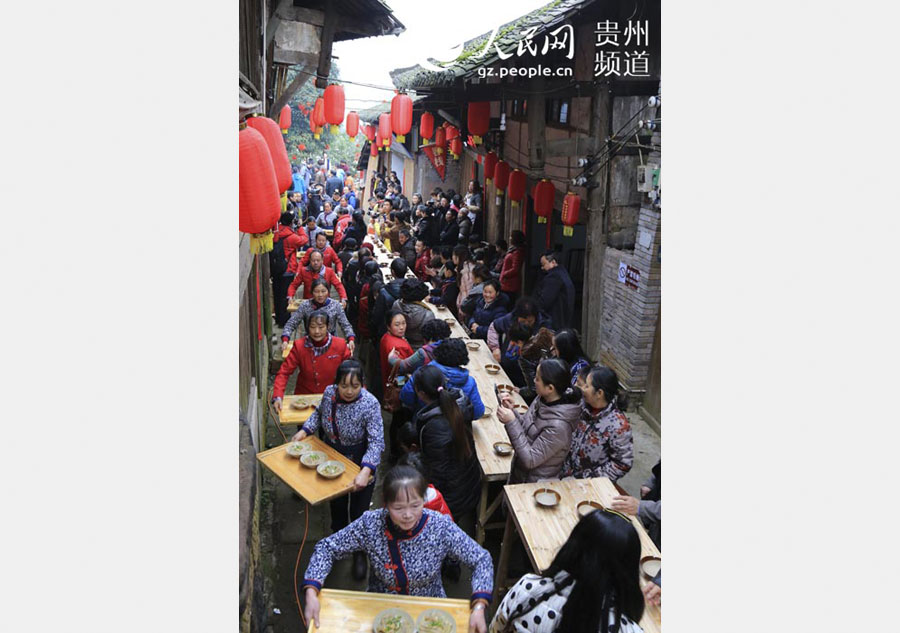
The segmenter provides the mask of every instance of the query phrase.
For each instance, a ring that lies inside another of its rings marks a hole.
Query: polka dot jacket
[[[464,564],[472,569],[472,600],[481,598],[490,602],[493,588],[493,567],[490,555],[445,515],[426,509],[419,523],[412,530],[402,530],[393,524],[386,509],[366,511],[361,517],[340,531],[322,540],[316,545],[304,578],[304,585],[320,590],[335,560],[341,560],[356,551],[366,551],[370,562],[369,592],[446,598],[441,578],[441,564],[448,557]]]
[[[512,587],[501,602],[489,628],[489,633],[549,633],[557,631],[562,617],[562,611],[574,584],[569,583],[557,591],[556,587],[569,577],[565,571],[561,571],[553,578],[547,578],[534,574],[526,574]],[[614,633],[643,633],[643,628],[623,615],[621,619],[621,626],[616,626],[614,613],[610,613],[609,632]]]

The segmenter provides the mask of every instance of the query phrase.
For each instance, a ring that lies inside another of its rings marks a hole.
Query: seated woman
[[[275,410],[280,413],[285,389],[288,381],[294,371],[299,370],[294,394],[321,394],[334,380],[339,366],[342,362],[351,358],[351,353],[344,339],[330,334],[328,330],[329,316],[325,311],[319,310],[309,315],[306,324],[307,335],[296,341],[290,352],[283,362],[274,380],[273,403]]]
[[[396,367],[396,374],[401,375],[409,375],[421,366],[426,365],[433,359],[434,351],[443,340],[450,338],[451,332],[449,325],[444,321],[436,319],[426,322],[422,327],[422,334],[425,340],[425,344],[409,357],[403,357],[398,353],[389,353],[388,360],[392,367]]]
[[[404,336],[407,328],[406,316],[398,310],[392,310],[388,316],[388,331],[382,336],[379,347],[379,355],[381,371],[381,375],[386,383],[391,371],[390,356],[399,360],[405,359],[413,355],[413,350]]]
[[[329,333],[334,334],[339,323],[346,338],[349,351],[353,353],[355,342],[355,333],[344,311],[339,303],[329,297],[329,288],[327,283],[319,277],[311,281],[312,298],[301,302],[300,306],[288,320],[282,332],[282,348],[286,347],[298,326],[306,321],[313,312],[320,310],[328,314],[329,318]]]
[[[537,396],[524,414],[513,411],[511,397],[504,394],[497,415],[503,424],[515,451],[515,456],[509,483],[529,483],[547,479],[558,479],[561,467],[569,450],[573,431],[580,418],[582,393],[569,385],[569,371],[564,362],[551,357],[538,364],[534,383]]]
[[[459,390],[449,387],[443,373],[433,363],[416,372],[415,394],[424,405],[414,416],[413,421],[419,434],[419,447],[432,481],[438,489],[443,491],[446,502],[457,521],[468,515],[473,517],[479,498],[481,480],[471,427],[472,409],[470,402]]]
[[[633,463],[633,441],[631,427],[622,409],[626,407],[625,396],[619,394],[618,380],[614,371],[604,366],[597,366],[590,369],[585,376],[581,417],[573,432],[571,446],[560,473],[561,477],[587,478],[606,477],[615,482],[629,472]]]
[[[353,552],[362,551],[369,557],[371,564],[368,592],[446,598],[441,577],[441,567],[445,559],[457,560],[472,569],[472,612],[469,623],[469,631],[486,632],[484,609],[490,600],[493,589],[493,567],[490,554],[462,531],[449,517],[424,508],[427,485],[424,476],[411,466],[396,466],[386,474],[383,485],[384,508],[365,512],[361,517],[339,532],[325,538],[317,543],[304,577],[306,604],[304,612],[307,621],[314,621],[319,629],[319,602],[317,596],[335,561],[344,558]]]
[[[554,335],[551,347],[551,352],[552,356],[561,358],[569,365],[571,376],[571,385],[576,386],[578,373],[585,367],[589,367],[592,363],[583,350],[577,332],[567,327]]]
[[[435,319],[434,313],[422,301],[428,294],[428,290],[424,283],[416,279],[408,278],[403,280],[400,289],[400,298],[393,303],[393,309],[401,312],[406,316],[407,324],[405,336],[410,346],[414,349],[421,347],[425,342],[422,332],[422,326],[427,322]]]
[[[499,606],[490,627],[490,633],[549,633],[554,632],[595,633],[600,632],[643,633],[638,623],[644,614],[644,601],[638,577],[641,552],[639,536],[630,521],[619,513],[607,510],[596,510],[579,520],[548,569],[542,575],[526,574],[508,592]]]
[[[490,279],[483,283],[482,296],[477,299],[472,316],[466,321],[471,333],[471,337],[486,340],[488,328],[494,320],[508,313],[508,305],[506,297],[500,293],[500,284],[496,280]]]
[[[465,343],[460,339],[448,338],[435,348],[432,362],[427,365],[437,367],[446,377],[448,385],[463,392],[472,404],[473,410],[473,419],[479,419],[484,413],[484,406],[475,379],[469,375],[469,371],[462,366],[469,362],[469,358]],[[401,402],[415,412],[425,404],[417,398],[414,385],[417,375],[425,368],[419,368],[404,385],[400,395]]]
[[[334,383],[325,389],[322,399],[316,410],[291,440],[298,441],[318,432],[325,443],[362,468],[353,481],[353,491],[349,499],[349,516],[347,498],[340,497],[331,501],[331,531],[337,532],[359,517],[368,509],[374,489],[374,477],[370,483],[370,476],[375,474],[384,448],[383,423],[379,401],[364,388],[364,374],[361,364],[354,360],[346,360],[338,368]],[[364,555],[354,557],[353,576],[358,580],[364,579],[366,571],[366,561]]]

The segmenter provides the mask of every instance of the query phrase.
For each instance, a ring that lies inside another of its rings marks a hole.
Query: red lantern
[[[257,130],[249,126],[239,131],[239,231],[251,234],[251,252],[258,254],[272,249],[272,235],[270,231],[276,224],[280,216],[281,206],[275,171],[270,152],[264,136]]]
[[[459,129],[457,127],[450,125],[446,129],[446,138],[448,142],[460,135]]]
[[[285,105],[281,110],[279,118],[278,127],[281,127],[282,134],[286,135],[288,130],[291,126],[291,109],[289,105]]]
[[[478,145],[482,143],[482,138],[489,131],[490,115],[490,102],[470,102],[468,105],[468,129],[474,140],[474,145]]]
[[[392,130],[397,136],[398,142],[403,143],[405,140],[405,136],[410,130],[412,126],[412,101],[409,96],[403,93],[399,93],[393,97],[391,104],[390,117]]]
[[[498,156],[494,151],[490,151],[485,155],[484,164],[485,183],[489,183],[493,180],[495,168],[498,161]]]
[[[578,223],[581,200],[579,196],[569,191],[564,198],[561,217],[564,225],[563,234],[568,237],[573,236],[573,226]]]
[[[526,174],[522,171],[518,169],[514,169],[509,177],[508,184],[508,197],[511,202],[512,209],[517,209],[519,205],[524,199],[526,190],[527,182]]]
[[[435,146],[434,150],[435,154],[440,155],[443,153],[443,148],[446,143],[445,128],[441,127],[436,131],[435,136],[435,140],[434,142]]]
[[[451,140],[450,145],[450,151],[453,156],[453,158],[458,160],[463,150],[463,145],[461,139],[457,136]]]
[[[376,133],[375,126],[368,124],[366,124],[364,130],[366,137],[370,143],[375,141]]]
[[[378,147],[374,142],[370,144],[370,156],[373,157],[377,157],[378,153]]]
[[[533,192],[534,204],[535,211],[538,216],[538,223],[546,223],[548,218],[552,216],[553,209],[555,201],[555,187],[551,181],[547,179],[543,179],[535,185]]]
[[[351,139],[355,139],[359,131],[359,115],[354,111],[352,111],[347,114],[346,123],[346,130],[348,135]]]
[[[313,111],[313,118],[316,128],[322,128],[326,125],[324,99],[320,97],[316,99]]]
[[[430,140],[434,133],[434,118],[432,114],[428,112],[424,112],[421,116],[420,121],[420,130],[419,132],[421,137],[426,140]]]
[[[292,154],[291,156],[291,160],[294,161],[298,160],[297,159],[297,155],[296,154]]]
[[[269,149],[275,172],[279,194],[286,192],[293,182],[291,168],[282,134],[279,134],[279,126],[271,119],[261,115],[248,118],[246,122],[248,126],[258,131],[264,138]]]
[[[303,145],[302,143],[297,146],[299,151],[305,151],[306,147],[304,143]]]
[[[324,93],[324,114],[325,122],[331,125],[331,134],[337,133],[339,126],[344,121],[344,109],[345,103],[343,86],[335,84],[333,84],[326,87]]]
[[[379,133],[382,139],[382,143],[385,147],[389,147],[392,137],[392,126],[391,115],[388,113],[382,113],[379,117]]]
[[[501,160],[496,165],[494,171],[494,182],[498,196],[502,196],[507,187],[510,175],[510,169],[509,164],[505,161]]]

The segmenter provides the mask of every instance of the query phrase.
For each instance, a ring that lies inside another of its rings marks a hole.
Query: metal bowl
[[[493,444],[493,448],[495,453],[501,456],[508,456],[512,454],[513,450],[512,445],[508,442],[504,442],[500,441]]]

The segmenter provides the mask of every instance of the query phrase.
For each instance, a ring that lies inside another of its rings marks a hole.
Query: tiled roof
[[[453,65],[443,72],[431,71],[418,65],[410,67],[394,69],[390,75],[395,86],[399,89],[409,89],[429,87],[450,86],[458,78],[472,74],[480,67],[495,63],[499,58],[496,51],[496,45],[505,53],[513,52],[517,47],[522,31],[537,27],[536,35],[564,20],[596,0],[555,0],[529,13],[499,27],[494,43],[483,56],[476,58],[475,55],[481,52],[491,36],[493,29],[466,42],[461,53]],[[438,65],[436,61],[429,59],[433,64]]]

